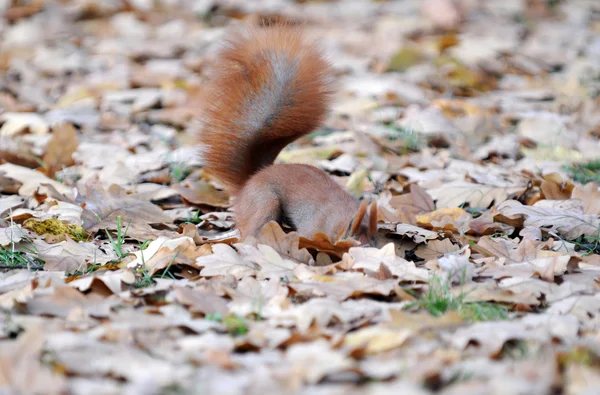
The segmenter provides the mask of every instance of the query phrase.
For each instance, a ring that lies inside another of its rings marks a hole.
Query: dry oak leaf
[[[502,237],[495,237],[483,236],[477,243],[478,246],[484,249],[488,256],[493,256],[506,259],[506,263],[520,263],[528,261],[535,258],[537,255],[536,243],[531,239],[525,238],[518,244],[518,240],[510,239]]]
[[[259,281],[252,277],[245,277],[240,281],[235,289],[228,292],[232,300],[228,305],[229,311],[242,317],[245,317],[253,313],[266,317],[279,313],[290,305],[290,303],[287,298],[289,290],[286,286],[283,286],[278,278],[273,278],[267,281]]]
[[[41,172],[24,167],[15,165],[10,163],[5,163],[0,166],[0,173],[4,173],[4,177],[20,182],[22,184],[18,191],[18,195],[28,197],[32,196],[37,192],[41,194],[47,194],[48,190],[47,183],[57,191],[62,194],[68,195],[72,195],[72,188],[51,179],[46,176]]]
[[[468,203],[469,207],[474,208],[486,209],[494,203],[497,205],[507,200],[510,196],[517,195],[525,191],[526,186],[502,186],[478,184],[472,183],[465,181],[454,181],[440,186],[439,187],[426,190],[436,202],[437,208],[449,208],[462,206],[463,204]]]
[[[472,216],[464,210],[455,206],[454,208],[442,208],[426,214],[417,215],[416,218],[417,225],[429,227],[436,229],[441,229],[450,230],[454,232],[459,232],[464,229],[466,231],[468,228],[468,222],[472,220]]]
[[[2,393],[27,394],[61,394],[67,391],[67,382],[65,376],[59,374],[42,361],[42,357],[46,341],[45,329],[41,326],[36,326],[29,329],[19,336],[17,340],[3,341],[0,353],[0,386]]]
[[[573,317],[562,317],[558,315],[553,316],[548,314],[542,317],[538,321],[525,319],[512,321],[490,322],[485,322],[475,323],[467,327],[461,328],[452,333],[442,333],[442,336],[446,338],[455,347],[463,351],[469,344],[476,343],[481,350],[491,356],[497,356],[506,342],[510,340],[530,340],[536,342],[549,342],[554,337],[563,339],[572,337],[574,338],[577,332],[577,326],[573,326]],[[571,328],[566,331],[562,328]]]
[[[173,289],[173,294],[177,302],[189,307],[189,312],[196,313],[201,313],[205,315],[212,314],[220,314],[224,316],[228,314],[227,301],[223,298],[217,295],[205,288],[191,288],[178,286]]]
[[[95,317],[108,317],[112,307],[122,302],[115,298],[107,298],[96,293],[92,293],[85,295],[71,286],[58,286],[54,288],[52,294],[45,290],[43,294],[36,295],[26,303],[27,310],[30,314],[37,315],[47,315],[61,317],[67,317],[76,310],[88,315]]]
[[[395,218],[389,222],[400,222],[413,224],[416,223],[416,215],[433,211],[435,207],[433,200],[429,194],[421,187],[416,184],[412,184],[410,187],[410,192],[407,194],[390,197],[389,200],[388,205],[395,210],[394,216]],[[384,197],[382,195],[381,201]]]
[[[73,159],[72,154],[76,151],[79,144],[77,137],[77,133],[73,125],[67,123],[56,126],[52,128],[52,137],[46,147],[46,152],[42,159],[44,164],[45,172],[50,178],[54,177],[55,173],[65,167],[71,166],[75,163]]]
[[[239,279],[249,276],[255,276],[259,269],[258,265],[242,258],[234,248],[226,244],[216,244],[211,247],[214,254],[198,257],[196,261],[196,265],[202,268],[200,275],[206,277],[232,275]]]
[[[543,200],[538,202],[532,206],[525,206],[519,202],[513,200],[505,202],[498,207],[499,213],[504,216],[513,219],[520,216],[525,216],[524,226],[536,226],[557,232],[564,238],[568,240],[573,240],[583,235],[588,236],[596,236],[600,225],[597,215],[584,214],[584,202],[578,199],[571,199],[569,200],[559,200],[555,201]]]
[[[300,264],[295,261],[281,256],[275,249],[270,246],[262,244],[258,244],[256,247],[246,244],[235,244],[236,247],[243,258],[256,264],[259,266],[260,270],[257,274],[257,279],[292,277],[293,275],[293,270]]]
[[[58,271],[73,272],[80,269],[89,263],[103,264],[118,258],[112,249],[105,251],[101,249],[95,244],[91,242],[77,242],[65,235],[65,240],[58,243],[51,244],[39,239],[32,241],[38,252],[38,257],[45,262],[44,270],[51,271]]]
[[[22,228],[19,224],[13,224],[8,227],[4,228],[0,228],[0,246],[5,247],[19,243],[21,240],[30,238],[30,234],[27,230]]]
[[[320,339],[311,343],[303,343],[295,344],[289,347],[286,352],[284,366],[288,366],[291,370],[291,375],[287,377],[293,379],[295,376],[302,381],[311,384],[315,384],[331,374],[347,371],[354,367],[355,362],[339,350],[333,350],[327,341]]]
[[[4,217],[4,213],[5,214],[11,215],[17,208],[21,207],[25,204],[25,200],[23,197],[16,195],[10,195],[8,196],[4,196],[0,198],[0,216]]]
[[[434,240],[438,238],[438,233],[417,226],[404,223],[400,223],[396,225],[394,230],[388,233],[390,234],[406,236],[412,239],[416,243],[424,243],[428,240]],[[385,225],[383,227],[385,230]]]
[[[547,312],[549,314],[575,317],[582,322],[586,322],[591,321],[592,326],[595,327],[598,325],[594,322],[600,313],[600,294],[593,295],[575,295],[556,302],[551,305]]]
[[[415,264],[397,256],[395,252],[395,244],[389,243],[380,249],[355,247],[350,249],[348,253],[344,255],[344,260],[349,261],[349,266],[353,270],[359,270],[375,272],[379,270],[380,265],[385,265],[391,274],[396,277],[401,281],[408,282],[427,282],[429,278],[429,274],[427,269],[417,268]]]
[[[571,259],[570,255],[563,255],[561,256],[554,256],[537,258],[527,262],[504,265],[486,264],[477,274],[482,277],[492,277],[496,279],[508,277],[528,277],[538,275],[543,281],[554,282],[555,276],[559,276],[565,274],[569,266]]]
[[[5,113],[0,115],[0,123],[2,126],[0,129],[0,136],[7,137],[13,136],[25,131],[29,131],[34,134],[46,134],[49,129],[48,123],[43,117],[36,113],[27,113],[14,112],[10,113]]]
[[[342,258],[344,253],[345,253],[352,247],[356,247],[361,243],[356,240],[350,239],[336,241],[335,244],[330,240],[329,236],[324,233],[319,232],[314,234],[312,240],[304,237],[300,237],[300,241],[299,248],[304,249],[314,249],[320,252],[326,253],[337,257]]]
[[[181,183],[172,185],[171,187],[180,194],[181,198],[187,202],[197,205],[204,205],[221,208],[226,208],[230,206],[229,197],[225,192],[217,190],[212,184],[204,180],[191,181],[187,180]]]
[[[339,301],[343,301],[351,297],[366,295],[376,295],[387,296],[391,294],[398,285],[399,281],[394,279],[386,280],[378,280],[367,276],[357,272],[351,273],[344,273],[331,276],[317,276],[305,281],[296,281],[288,283],[287,286],[297,293],[309,297],[327,297]]]
[[[286,257],[305,264],[312,265],[314,261],[310,253],[305,248],[299,249],[300,237],[297,232],[291,232],[286,234],[278,223],[274,221],[269,221],[261,230],[257,238],[257,242],[271,247],[280,254]],[[250,240],[246,240],[247,244]]]
[[[295,304],[277,314],[273,314],[270,318],[274,320],[282,325],[286,325],[290,320],[294,322],[298,332],[305,333],[314,325],[320,328],[327,328],[330,324],[337,323],[346,325],[363,317],[370,315],[374,315],[374,312],[369,311],[362,306],[356,306],[350,303],[350,301],[340,303],[339,301],[327,298],[313,298],[301,304]]]
[[[490,209],[478,217],[469,221],[468,226],[469,229],[468,234],[483,235],[487,235],[491,234],[498,233],[512,234],[514,231],[514,227],[510,225],[498,222],[495,222],[495,216],[498,214],[496,206],[494,206]]]
[[[0,273],[0,306],[8,311],[15,306],[15,302],[22,304],[33,297],[34,291],[40,288],[55,286],[64,286],[64,273],[43,272],[33,272],[26,269],[23,270],[14,270],[4,273]]]
[[[407,329],[392,328],[382,325],[363,328],[345,335],[343,345],[352,350],[362,349],[364,353],[372,355],[392,350],[401,347],[410,337],[415,331]]]
[[[563,180],[559,173],[552,173],[544,176],[544,180],[542,182],[540,186],[541,191],[544,199],[553,200],[566,200],[570,198],[575,185],[572,182]]]
[[[484,283],[472,283],[453,288],[451,292],[454,296],[458,296],[462,295],[464,303],[479,302],[491,302],[504,303],[519,304],[535,306],[539,305],[538,295],[535,291],[526,289],[522,290],[514,289],[505,287],[501,288],[494,282],[488,282]]]
[[[584,203],[584,213],[589,214],[600,215],[600,191],[596,183],[589,183],[584,186],[577,186],[573,189],[571,197],[574,199],[581,199]]]
[[[69,286],[75,287],[82,292],[90,291],[106,296],[113,294],[118,294],[124,290],[125,288],[124,284],[131,285],[135,283],[135,275],[130,271],[120,270],[112,271],[100,270],[102,271],[97,271],[92,275],[85,276],[76,280],[69,282]]]
[[[459,251],[460,247],[454,244],[448,238],[441,240],[433,240],[424,245],[419,246],[419,247],[415,253],[417,256],[425,260],[429,260],[436,259],[446,254],[455,252]]]
[[[149,244],[146,249],[134,252],[136,259],[128,263],[128,268],[134,268],[144,265],[148,271],[149,275],[153,275],[159,271],[165,269],[170,266],[181,265],[191,266],[196,268],[198,267],[196,262],[198,257],[209,255],[211,252],[209,245],[196,246],[192,238],[185,236],[173,239],[161,236]]]
[[[126,236],[142,241],[155,238],[163,232],[154,229],[148,224],[156,224],[167,223],[171,221],[170,217],[164,213],[160,208],[150,202],[141,200],[127,195],[121,187],[113,184],[106,191],[97,180],[86,183],[84,187],[85,196],[77,199],[85,203],[82,217],[85,229],[90,232],[106,229],[114,230],[118,228],[117,217],[121,218],[121,226],[128,227]]]
[[[391,321],[386,324],[393,328],[397,328],[408,329],[414,332],[420,332],[427,329],[447,329],[457,327],[463,325],[465,322],[459,313],[455,311],[449,311],[440,316],[436,317],[426,312],[412,312],[396,309],[390,309],[389,314]]]

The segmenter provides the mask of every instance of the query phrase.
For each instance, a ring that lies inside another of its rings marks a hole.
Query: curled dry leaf
[[[0,129],[0,136],[13,136],[19,133],[27,131],[37,134],[46,134],[49,130],[49,126],[45,119],[38,114],[34,113],[5,113],[0,115],[0,123],[2,126]]]
[[[349,239],[338,241],[334,244],[330,239],[329,236],[324,233],[319,232],[314,234],[313,238],[309,239],[301,236],[299,246],[302,249],[314,249],[323,253],[326,253],[339,258],[352,247],[358,246],[360,243],[353,239]]]
[[[352,350],[360,349],[367,354],[376,354],[392,350],[401,347],[410,337],[413,333],[413,330],[405,329],[391,328],[381,325],[361,329],[347,335],[344,339],[344,346]]]
[[[380,265],[385,265],[391,275],[403,282],[427,282],[429,277],[428,270],[426,269],[417,268],[415,264],[397,256],[396,256],[394,244],[390,243],[380,249],[374,248],[365,248],[357,247],[351,248],[347,254],[343,258],[348,261],[348,266],[353,270],[367,270],[373,272],[377,272]]]
[[[298,262],[311,265],[315,262],[309,252],[304,248],[300,249],[299,247],[301,238],[299,236],[296,232],[291,232],[286,234],[278,223],[271,221],[262,228],[256,241],[271,247],[276,251],[285,257],[288,257]]]
[[[143,266],[148,270],[149,275],[154,275],[159,271],[171,266],[184,265],[193,267],[197,267],[197,258],[211,254],[210,247],[206,244],[197,248],[192,238],[186,236],[173,239],[161,236],[149,244],[146,249],[133,253],[137,258],[128,263],[128,267],[133,268]]]
[[[600,225],[597,215],[587,214],[584,213],[584,202],[578,199],[550,201],[547,200],[538,202],[532,206],[525,206],[519,202],[513,200],[505,202],[498,207],[498,213],[509,218],[521,217],[525,218],[524,225],[540,227],[550,231],[556,232],[561,236],[568,240],[573,240],[583,235],[592,237],[597,236]]]
[[[471,215],[461,208],[456,207],[454,208],[445,208],[436,210],[426,214],[417,215],[416,220],[418,225],[441,229],[446,229],[455,232],[459,232],[468,227],[468,222],[472,219]]]
[[[105,296],[113,294],[118,294],[124,290],[126,285],[131,285],[135,283],[135,276],[131,271],[119,270],[117,271],[96,271],[93,276],[88,276],[69,282],[69,285],[78,289],[79,291],[84,292],[90,291]]]
[[[173,185],[171,187],[178,192],[185,201],[197,205],[206,205],[214,207],[224,208],[229,207],[229,197],[225,192],[217,190],[212,184],[204,180],[198,180],[196,181],[185,181],[185,182]]]
[[[10,163],[5,163],[0,165],[0,172],[3,172],[5,177],[19,182],[22,184],[18,191],[19,196],[31,197],[37,192],[44,194],[48,193],[47,190],[46,184],[50,185],[57,191],[62,194],[68,195],[72,195],[72,189],[65,185],[49,178],[40,172],[35,170],[20,166],[17,166]]]
[[[429,194],[421,187],[416,184],[412,184],[410,187],[410,192],[407,194],[389,197],[388,205],[395,210],[394,217],[389,219],[392,222],[400,222],[412,224],[416,224],[416,216],[420,214],[427,213],[433,211],[435,207],[433,200]],[[387,200],[385,194],[379,200]]]
[[[406,236],[412,239],[416,243],[425,243],[429,240],[434,240],[438,238],[438,233],[413,225],[401,223],[395,226],[395,230],[389,233],[392,234]]]

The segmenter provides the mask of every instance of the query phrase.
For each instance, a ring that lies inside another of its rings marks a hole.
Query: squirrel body
[[[373,204],[367,214],[367,201],[359,202],[323,171],[313,166],[297,164],[273,164],[280,151],[291,142],[313,131],[324,121],[333,92],[331,67],[320,52],[313,44],[306,42],[300,30],[289,26],[272,26],[240,32],[228,41],[219,58],[218,70],[206,89],[203,125],[199,138],[204,154],[205,169],[217,178],[234,198],[234,209],[241,238],[257,235],[263,225],[272,220],[291,226],[302,236],[310,238],[317,232],[324,232],[333,242],[351,235],[361,235],[364,242],[375,233],[377,205]]]

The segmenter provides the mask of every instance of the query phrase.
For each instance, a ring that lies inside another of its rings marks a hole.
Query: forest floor
[[[303,1],[51,0],[0,1],[0,244],[0,393],[5,394],[300,394],[304,395],[401,394],[597,394],[600,387],[600,60],[600,5],[599,1],[503,0]],[[306,35],[317,41],[335,67],[339,87],[332,110],[322,128],[283,151],[278,161],[309,163],[324,169],[356,196],[376,198],[380,208],[376,247],[361,247],[351,241],[306,240],[271,223],[255,238],[239,244],[228,197],[203,169],[193,135],[205,85],[222,38],[242,24],[258,24],[265,20],[304,24]]]

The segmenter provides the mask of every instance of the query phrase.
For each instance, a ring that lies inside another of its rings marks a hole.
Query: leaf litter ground
[[[0,387],[3,393],[314,394],[594,393],[600,385],[600,171],[600,8],[595,0],[574,2],[493,0],[485,2],[439,0],[327,2],[212,2],[72,0],[60,2],[40,1],[0,1],[0,293]],[[380,209],[377,246],[367,248],[318,236],[309,241],[269,223],[258,237],[239,244],[228,198],[205,172],[192,136],[202,104],[201,94],[220,41],[239,21],[281,20],[304,23],[308,35],[319,40],[338,71],[340,87],[332,113],[323,128],[281,153],[278,161],[309,163],[325,169],[355,195],[377,199]]]

